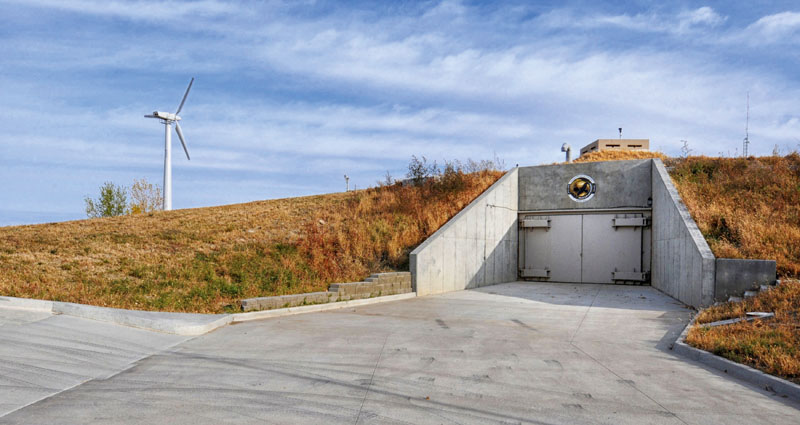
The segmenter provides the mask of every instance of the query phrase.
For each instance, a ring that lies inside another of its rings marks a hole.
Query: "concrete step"
[[[744,299],[742,297],[730,296],[728,300],[728,302],[740,302]]]

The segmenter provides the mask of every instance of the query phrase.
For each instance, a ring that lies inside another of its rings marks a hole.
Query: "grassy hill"
[[[425,180],[421,185],[392,185],[344,193],[254,202],[243,204],[48,224],[0,228],[0,295],[63,301],[132,309],[213,313],[238,309],[238,300],[244,298],[326,290],[328,283],[358,281],[375,272],[407,269],[409,252],[498,179],[503,173],[489,170],[471,173],[450,169],[438,178]]]
[[[726,258],[752,258],[775,259],[778,265],[778,275],[785,277],[798,277],[800,273],[800,155],[794,153],[786,156],[735,158],[694,157],[668,161],[672,168],[670,174],[692,215],[716,256]]]
[[[374,272],[407,269],[408,253],[501,176],[500,171],[463,172],[452,168],[437,179],[428,179],[419,185],[391,185],[353,192],[205,208],[60,223],[0,228],[0,295],[66,301],[135,309],[197,312],[218,312],[238,308],[238,299],[324,290],[329,283],[360,280]],[[756,158],[706,158],[669,159],[657,152],[603,151],[580,157],[578,161],[629,159],[660,157],[668,164],[673,180],[715,254],[720,257],[777,259],[780,276],[797,277],[800,272],[800,155]]]

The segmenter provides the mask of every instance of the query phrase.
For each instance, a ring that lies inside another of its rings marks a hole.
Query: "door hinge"
[[[636,281],[642,282],[647,281],[647,272],[628,272],[614,271],[613,274],[613,280]]]
[[[550,228],[550,219],[544,218],[526,218],[520,221],[520,228]]]
[[[639,217],[623,218],[617,217],[619,218],[614,218],[613,227],[646,227],[650,225],[650,220],[646,217]]]
[[[523,277],[548,278],[549,278],[550,270],[548,269],[538,269],[526,268],[524,269],[520,269],[520,276]]]

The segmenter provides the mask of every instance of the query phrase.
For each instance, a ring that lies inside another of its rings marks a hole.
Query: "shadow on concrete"
[[[470,290],[493,295],[517,298],[549,304],[583,307],[605,308],[629,310],[642,310],[672,312],[678,312],[685,314],[693,309],[650,286],[613,285],[597,284],[516,281],[475,288]]]

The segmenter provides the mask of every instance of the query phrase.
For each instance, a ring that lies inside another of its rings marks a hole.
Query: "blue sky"
[[[735,155],[744,136],[746,94],[749,90],[751,153],[769,155],[776,145],[783,153],[800,148],[800,7],[795,1],[775,2],[602,2],[483,2],[449,1],[400,2],[270,1],[134,1],[0,0],[0,179],[0,225],[84,218],[84,196],[95,196],[104,180],[129,186],[136,177],[161,183],[163,166],[163,125],[142,116],[155,110],[174,111],[191,76],[197,78],[181,117],[192,160],[186,161],[175,138],[173,164],[174,208],[189,208],[344,190],[344,173],[360,188],[373,185],[387,173],[403,177],[411,154],[436,159],[489,159],[495,154],[511,167],[561,161],[560,145],[566,141],[576,149],[595,139],[615,137],[620,126],[628,138],[651,138],[651,148],[678,155],[684,138],[696,154]]]

